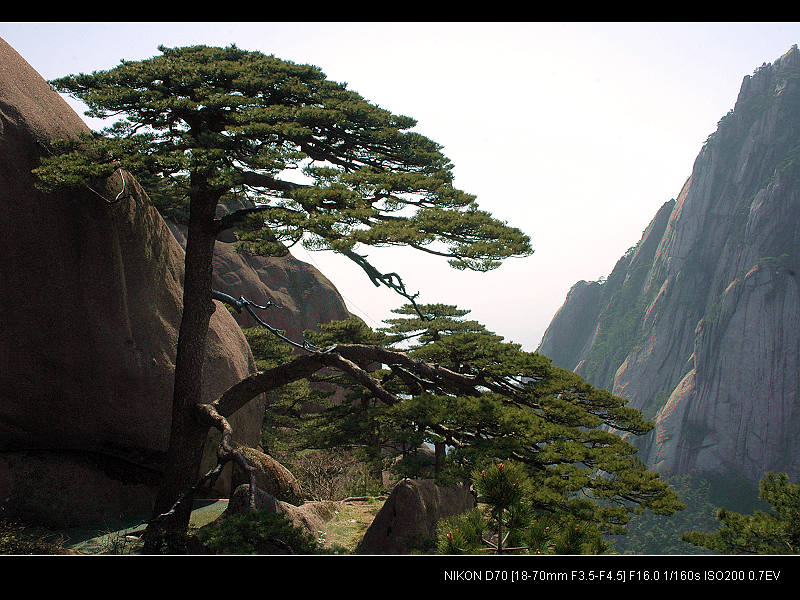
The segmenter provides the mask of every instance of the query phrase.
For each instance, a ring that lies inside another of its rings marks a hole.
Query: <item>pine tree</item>
[[[267,405],[262,426],[261,445],[265,453],[279,460],[296,451],[299,441],[299,432],[303,429],[305,414],[319,406],[325,406],[332,392],[312,385],[308,379],[300,379],[267,392]],[[291,362],[296,356],[294,348],[262,326],[242,329],[254,356],[257,370],[264,371]]]
[[[604,542],[596,524],[583,522],[567,515],[550,514],[532,509],[531,500],[531,482],[524,468],[512,461],[498,462],[474,471],[472,480],[478,495],[479,506],[471,512],[441,520],[437,525],[438,552],[444,554],[512,553],[535,554],[600,554],[608,551],[608,545]]]
[[[500,554],[514,546],[506,544],[510,535],[516,533],[529,525],[531,519],[529,501],[529,481],[524,471],[511,462],[493,464],[473,477],[474,484],[478,494],[478,499],[488,504],[491,526],[494,531],[494,541],[484,540]]]
[[[372,372],[372,379],[381,381],[381,389],[392,393],[388,400],[345,374],[342,386],[349,380],[371,407],[370,419],[379,422],[387,447],[392,439],[445,445],[449,450],[438,476],[441,482],[470,482],[475,469],[488,461],[520,464],[530,482],[528,503],[540,522],[551,520],[552,531],[563,530],[570,518],[584,533],[622,534],[631,515],[645,508],[656,514],[670,515],[683,507],[672,490],[636,456],[637,449],[615,432],[643,435],[653,427],[637,411],[626,406],[626,401],[586,383],[576,374],[553,366],[547,357],[522,350],[518,344],[509,343],[480,324],[465,319],[469,312],[452,306],[432,305],[405,306],[394,313],[406,316],[393,319],[381,331],[389,344],[404,346],[409,361]],[[344,430],[348,411],[341,406],[318,415],[317,433]],[[406,365],[427,364],[466,379],[448,387],[408,369]],[[348,443],[364,439],[358,425],[348,430]],[[348,344],[346,337],[327,337],[329,343]],[[323,331],[345,331],[339,326],[324,326]]]
[[[478,208],[474,197],[453,186],[452,165],[436,143],[411,130],[416,121],[375,106],[341,84],[328,80],[319,68],[233,47],[220,48],[201,46],[159,49],[161,54],[142,61],[124,61],[113,69],[63,77],[50,83],[57,89],[85,101],[93,118],[122,117],[101,133],[52,145],[37,172],[44,188],[93,185],[113,174],[135,174],[162,212],[187,224],[182,318],[178,337],[170,437],[165,470],[148,533],[148,551],[160,551],[162,538],[174,552],[188,525],[192,492],[196,488],[202,450],[209,426],[223,430],[220,460],[240,460],[229,442],[227,415],[252,392],[253,380],[241,382],[216,404],[201,405],[201,376],[210,318],[213,312],[212,260],[215,237],[236,225],[240,250],[260,254],[282,254],[296,242],[314,250],[336,250],[356,262],[376,285],[386,285],[413,301],[398,273],[382,273],[357,252],[359,245],[404,245],[447,258],[455,269],[487,270],[497,267],[504,258],[530,254],[529,237]],[[344,360],[339,354],[304,358],[257,380],[259,384],[276,386],[301,377],[325,362]],[[217,206],[231,199],[246,199],[251,206],[217,217]],[[306,182],[298,183],[292,173],[301,173]]]
[[[714,520],[719,507],[711,502],[711,483],[698,474],[691,474],[682,476],[669,476],[666,481],[675,492],[686,508],[679,513],[668,516],[645,513],[633,517],[626,526],[626,534],[615,538],[615,550],[621,554],[652,555],[711,554],[707,548],[693,546],[681,540],[681,534],[695,530],[710,532],[718,528],[719,522]]]

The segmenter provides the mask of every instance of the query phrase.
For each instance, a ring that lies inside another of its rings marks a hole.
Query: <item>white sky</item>
[[[190,23],[47,23],[0,23],[0,35],[46,79],[115,67],[121,59],[142,59],[158,54],[157,45],[231,45],[321,67],[330,79],[343,82],[376,105],[418,119],[416,130],[438,142],[455,165],[456,186],[478,196],[479,206],[531,235],[535,253],[528,258],[509,260],[499,270],[484,274],[454,271],[440,258],[398,249],[361,249],[380,270],[400,272],[410,291],[421,291],[419,301],[457,304],[492,330],[532,351],[574,282],[606,276],[623,253],[636,242],[660,206],[678,194],[705,139],[716,129],[716,122],[733,107],[743,78],[765,62],[773,62],[800,40],[800,23],[535,23],[531,22],[451,23],[306,22]],[[404,300],[386,288],[375,288],[358,267],[338,255],[292,250],[297,257],[318,266],[337,286],[351,310],[376,327]]]

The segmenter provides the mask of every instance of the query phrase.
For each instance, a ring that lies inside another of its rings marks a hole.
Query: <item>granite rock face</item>
[[[800,53],[796,46],[780,58],[745,77],[734,109],[720,120],[717,131],[707,139],[679,196],[662,207],[636,246],[629,250],[604,282],[576,284],[548,329],[538,350],[562,367],[576,370],[590,382],[623,397],[656,423],[656,429],[638,442],[643,460],[661,472],[679,474],[695,472],[759,480],[765,471],[786,471],[793,479],[800,477],[800,204]],[[591,287],[598,299],[580,303]]]
[[[215,245],[213,272],[215,289],[237,298],[243,296],[257,304],[263,305],[273,302],[266,310],[258,311],[259,317],[273,326],[285,331],[290,339],[301,341],[304,330],[316,329],[318,324],[350,318],[350,314],[341,295],[332,283],[313,266],[299,260],[290,254],[282,257],[264,257],[237,251],[234,232],[229,230],[220,235]],[[245,311],[233,315],[240,326],[245,328],[257,326],[257,322]],[[169,222],[169,227],[181,246],[185,247],[185,227]]]
[[[149,511],[168,443],[175,352],[182,305],[183,251],[142,189],[130,175],[125,176],[126,189],[119,202],[108,204],[122,189],[122,174],[116,173],[101,189],[47,194],[35,188],[32,171],[38,164],[43,141],[89,132],[82,120],[21,56],[0,39],[0,263],[0,505],[8,511],[62,527],[94,522],[107,517]],[[255,369],[252,353],[237,323],[221,304],[212,318],[204,370],[203,401],[210,401]],[[238,444],[258,444],[265,400],[259,397],[232,417]],[[204,468],[215,462],[213,435],[207,447]],[[226,494],[227,474],[213,494]],[[59,510],[48,503],[57,494]]]
[[[476,501],[470,490],[462,486],[440,486],[430,479],[403,479],[396,485],[364,535],[356,550],[360,554],[409,554],[413,544],[435,538],[437,521],[444,518],[470,511],[476,506]]]
[[[339,503],[332,501],[312,501],[296,505],[278,499],[271,494],[256,486],[255,497],[256,510],[282,514],[293,523],[295,527],[303,529],[315,538],[326,529],[325,524],[333,518],[339,507]],[[226,518],[232,515],[241,514],[247,514],[250,510],[249,502],[250,496],[250,488],[248,484],[243,484],[236,487],[231,495],[228,506],[221,518]]]

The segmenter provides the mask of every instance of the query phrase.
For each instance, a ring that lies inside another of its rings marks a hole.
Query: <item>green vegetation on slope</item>
[[[717,513],[717,518],[721,523],[721,528],[717,532],[709,533],[695,531],[683,534],[682,539],[686,542],[718,552],[728,554],[800,554],[800,485],[790,482],[786,473],[775,474],[768,471],[760,484],[760,498],[770,504],[771,512],[757,510],[751,515],[742,514],[722,508]]]

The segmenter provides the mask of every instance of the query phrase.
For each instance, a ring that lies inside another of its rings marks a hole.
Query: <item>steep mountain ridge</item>
[[[757,480],[767,471],[788,471],[793,478],[800,475],[800,287],[797,276],[800,271],[800,53],[795,45],[783,56],[744,78],[734,109],[722,118],[698,155],[691,175],[676,199],[663,204],[638,243],[621,258],[606,281],[576,283],[546,331],[539,350],[564,368],[574,369],[591,382],[627,399],[656,423],[656,429],[638,443],[643,459],[662,473],[686,474],[692,471]]]

